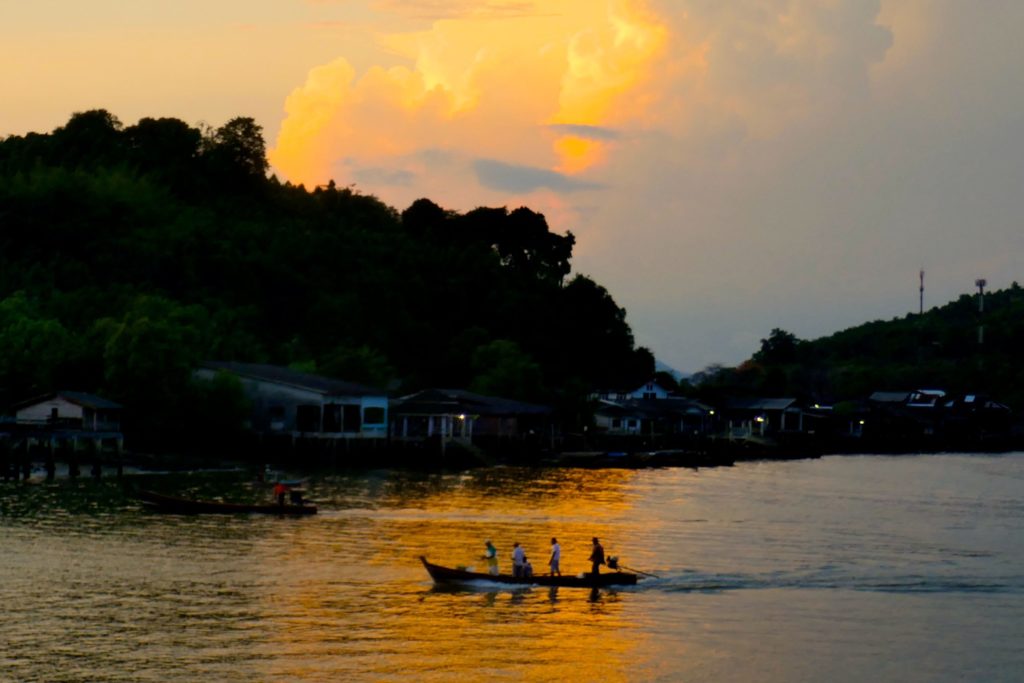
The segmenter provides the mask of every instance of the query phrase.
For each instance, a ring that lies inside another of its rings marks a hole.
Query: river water
[[[1024,454],[1000,455],[846,456],[783,462],[756,462],[715,469],[608,470],[499,468],[441,475],[386,472],[312,475],[306,487],[321,513],[302,519],[166,515],[141,509],[114,478],[45,484],[0,484],[0,681],[447,681],[458,680],[603,681],[1021,681],[1024,675]],[[476,587],[458,590],[434,588],[419,562],[420,554],[442,564],[479,566],[484,539],[493,539],[506,569],[513,541],[522,543],[538,569],[544,569],[551,536],[560,538],[565,573],[585,570],[592,535],[625,565],[658,576],[619,590]],[[253,487],[244,471],[125,475],[125,481],[154,489],[236,500],[269,499],[269,490]]]

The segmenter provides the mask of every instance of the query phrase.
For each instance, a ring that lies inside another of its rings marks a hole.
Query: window
[[[361,418],[359,405],[343,405],[343,432],[361,432]]]
[[[342,406],[337,404],[329,404],[324,406],[323,421],[323,432],[340,432],[342,429]]]
[[[296,420],[296,427],[299,432],[320,432],[321,412],[320,406],[314,405],[300,405],[297,407]]]
[[[612,421],[612,427],[616,429],[621,428],[622,424],[622,420],[619,418],[614,418]]]
[[[385,410],[381,407],[368,407],[364,409],[363,418],[364,424],[369,424],[376,425],[383,424],[385,420]]]

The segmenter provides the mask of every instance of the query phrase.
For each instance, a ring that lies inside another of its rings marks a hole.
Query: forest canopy
[[[123,402],[136,423],[153,429],[171,427],[198,404],[190,371],[205,359],[276,363],[405,392],[428,386],[478,389],[515,398],[570,406],[593,387],[638,384],[653,373],[653,354],[636,346],[624,312],[604,287],[570,268],[575,236],[551,232],[543,215],[526,208],[480,208],[460,214],[422,198],[400,212],[369,195],[333,184],[309,189],[269,178],[262,129],[250,118],[238,117],[215,129],[191,126],[174,118],[145,118],[127,127],[105,109],[77,113],[53,132],[0,139],[0,400],[4,405],[58,388],[98,392]]]

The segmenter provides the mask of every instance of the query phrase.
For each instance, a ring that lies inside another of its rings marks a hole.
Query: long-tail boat
[[[619,571],[597,574],[586,573],[579,575],[534,575],[526,577],[470,571],[466,569],[445,567],[430,563],[424,556],[420,556],[421,561],[435,583],[444,584],[480,581],[507,584],[576,587],[592,588],[609,586],[632,585],[637,584],[638,574]]]
[[[148,506],[158,511],[179,514],[244,514],[311,515],[317,512],[316,506],[311,504],[279,504],[275,503],[257,504],[232,503],[210,500],[199,500],[167,495],[147,490],[137,490],[134,496]]]

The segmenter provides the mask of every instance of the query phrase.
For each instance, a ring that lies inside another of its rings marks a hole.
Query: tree
[[[754,355],[753,359],[762,363],[781,364],[795,362],[797,355],[797,348],[800,342],[796,336],[779,328],[774,328],[767,339],[761,339],[761,349]]]
[[[378,387],[386,387],[395,378],[396,372],[383,354],[376,350],[364,345],[356,347],[341,345],[330,352],[318,366],[318,371],[325,375],[346,381]]]
[[[0,392],[7,395],[0,397],[6,403],[51,390],[57,389],[66,364],[75,356],[76,348],[71,335],[59,321],[41,315],[35,303],[22,292],[18,292],[0,302]]]
[[[262,128],[252,117],[236,117],[217,129],[206,142],[206,155],[211,159],[216,173],[223,174],[228,178],[234,177],[243,179],[264,181],[269,167],[266,157],[265,142],[262,135]]]
[[[482,346],[473,354],[472,365],[476,375],[471,385],[472,389],[479,393],[522,400],[537,400],[543,393],[540,367],[513,341],[505,340],[495,340]]]

